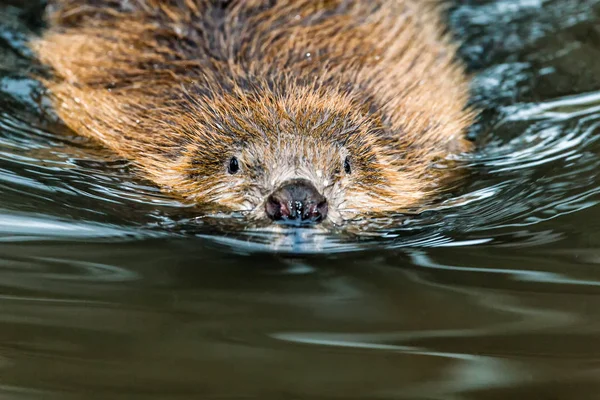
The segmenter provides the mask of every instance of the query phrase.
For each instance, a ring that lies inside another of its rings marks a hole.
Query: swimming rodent
[[[456,56],[456,48],[444,32],[436,0],[50,0],[47,12],[48,30],[31,45],[41,61],[51,67],[52,77],[44,79],[60,118],[74,131],[97,140],[137,165],[140,171],[163,190],[190,203],[212,205],[231,211],[242,211],[254,218],[302,222],[331,221],[336,224],[373,212],[399,211],[418,206],[438,192],[452,170],[435,167],[442,159],[471,150],[471,143],[465,139],[465,129],[473,122],[474,113],[467,105],[469,80]]]

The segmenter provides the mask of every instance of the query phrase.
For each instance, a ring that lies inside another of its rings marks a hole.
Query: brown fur
[[[461,66],[455,62],[455,48],[443,34],[437,8],[431,0],[50,0],[49,30],[32,44],[41,61],[51,66],[55,76],[46,82],[61,118],[78,133],[98,140],[138,165],[144,175],[169,192],[194,203],[215,204],[262,218],[264,198],[285,180],[296,177],[308,178],[328,199],[331,219],[336,223],[362,213],[405,209],[416,206],[439,189],[441,180],[451,174],[433,166],[451,154],[471,150],[463,136],[474,115],[466,107],[469,86]],[[228,160],[234,155],[240,159],[241,171],[236,175],[227,174]],[[346,174],[342,165],[346,156],[351,157],[352,174]]]

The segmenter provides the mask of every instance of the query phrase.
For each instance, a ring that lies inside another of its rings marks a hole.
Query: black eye
[[[229,162],[228,169],[228,173],[231,174],[236,174],[239,170],[239,163],[237,158],[236,157],[232,157]]]
[[[344,161],[344,170],[346,173],[347,174],[351,174],[352,171],[351,166],[350,160],[349,157],[346,157]]]

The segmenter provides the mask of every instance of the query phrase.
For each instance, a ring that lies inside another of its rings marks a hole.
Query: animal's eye
[[[344,170],[346,174],[351,174],[352,170],[350,161],[349,157],[346,157],[344,161]]]
[[[230,159],[228,167],[228,173],[231,174],[236,174],[239,170],[239,164],[238,160],[235,156]]]

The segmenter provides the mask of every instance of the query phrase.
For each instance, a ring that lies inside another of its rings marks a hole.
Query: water
[[[474,74],[473,101],[486,109],[473,131],[482,149],[466,160],[471,172],[467,183],[417,215],[387,216],[360,221],[353,228],[336,232],[248,228],[239,216],[213,215],[202,218],[137,177],[129,164],[92,142],[76,136],[56,121],[39,85],[29,77],[37,68],[24,44],[31,31],[40,31],[38,2],[2,0],[0,12],[0,399],[68,399],[249,398],[272,399],[598,399],[600,391],[600,142],[600,0],[511,0],[463,1],[451,8],[447,19],[462,43],[461,54]]]

